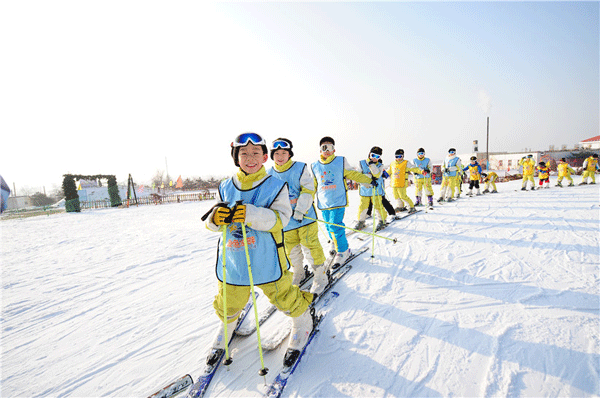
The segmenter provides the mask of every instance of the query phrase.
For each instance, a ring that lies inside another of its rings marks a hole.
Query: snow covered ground
[[[373,260],[368,252],[353,262],[353,270],[335,287],[341,296],[332,302],[320,331],[283,394],[294,397],[428,397],[598,396],[600,364],[599,223],[599,185],[555,188],[553,176],[550,189],[522,193],[519,180],[497,185],[501,193],[457,200],[395,223],[380,234],[398,238],[398,244],[377,238]],[[215,201],[123,208],[1,221],[2,300],[1,331],[1,397],[145,397],[170,380],[187,373],[197,378],[218,322],[211,305],[217,288],[214,273],[216,246],[219,236],[206,230],[199,218]],[[257,373],[259,366],[255,334],[234,343],[234,364],[218,373],[208,396],[261,396],[265,382]],[[265,354],[270,379],[275,376],[285,346]],[[345,223],[352,224],[358,203],[357,192],[351,192]],[[372,240],[360,241],[354,236],[350,239],[353,249],[372,245]]]

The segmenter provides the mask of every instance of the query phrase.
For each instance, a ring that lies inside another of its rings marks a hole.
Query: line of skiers
[[[518,164],[523,167],[523,177],[521,190],[527,190],[527,183],[531,181],[531,190],[535,190],[534,171],[538,170],[539,185],[538,189],[543,188],[549,188],[549,181],[550,171],[549,167],[544,161],[540,161],[536,168],[532,153],[521,159]],[[594,154],[583,161],[583,169],[582,180],[579,185],[587,184],[587,179],[590,178],[591,180],[590,184],[595,184],[595,174],[600,168],[598,161],[598,154]],[[574,181],[570,174],[575,174],[575,172],[566,161],[566,158],[561,158],[557,166],[558,174],[557,182],[555,186],[563,187],[562,180],[566,178],[569,182],[569,186],[574,186]]]
[[[238,135],[231,145],[231,155],[235,165],[240,168],[235,175],[222,181],[218,189],[220,202],[203,217],[207,229],[224,234],[217,248],[216,274],[218,281],[218,293],[213,303],[216,313],[221,320],[221,327],[214,340],[212,353],[225,347],[233,334],[235,322],[249,298],[252,286],[260,287],[273,305],[292,318],[292,327],[286,355],[303,347],[313,327],[313,318],[309,310],[314,297],[322,292],[328,283],[327,268],[338,268],[349,258],[351,251],[346,237],[344,221],[345,208],[349,206],[346,179],[360,183],[360,202],[355,229],[362,228],[370,205],[377,216],[377,230],[384,227],[388,213],[392,215],[401,210],[415,211],[415,206],[421,204],[424,190],[429,206],[433,206],[433,191],[431,177],[432,165],[423,148],[417,149],[417,157],[411,161],[407,160],[403,149],[395,150],[395,159],[386,170],[381,159],[383,151],[379,146],[372,147],[366,159],[360,161],[359,170],[354,169],[345,157],[336,155],[334,138],[324,137],[319,141],[320,158],[310,165],[293,160],[293,144],[288,138],[278,138],[268,147],[264,138],[254,132]],[[495,172],[484,174],[475,156],[468,165],[463,167],[454,147],[450,149],[442,166],[443,178],[439,201],[450,201],[461,194],[462,173],[468,171],[470,180],[468,195],[479,194],[479,181],[483,177],[486,184],[484,192],[497,192],[495,182],[498,177]],[[320,211],[332,245],[327,259],[318,237],[317,215],[314,204]],[[298,285],[304,273],[304,260],[313,266],[314,278],[309,291],[302,291]],[[535,164],[531,155],[521,160],[524,172],[523,188],[528,180],[533,183],[533,168]],[[595,183],[594,173],[598,168],[598,155],[586,160],[585,168],[594,171],[584,176],[584,181],[590,176]],[[406,193],[410,172],[415,176],[416,190],[416,203]],[[385,197],[384,178],[390,178],[395,202],[393,207]],[[558,185],[564,176],[572,183],[570,167],[560,164]],[[540,184],[548,184],[547,167],[540,162]],[[275,165],[267,171],[264,166],[270,156]],[[207,363],[216,357],[210,353]]]

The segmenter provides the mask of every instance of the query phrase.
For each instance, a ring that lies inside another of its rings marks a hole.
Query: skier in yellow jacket
[[[559,163],[557,167],[558,171],[558,177],[556,186],[561,187],[562,187],[562,182],[563,178],[565,178],[569,181],[569,185],[567,186],[574,186],[574,182],[572,177],[571,176],[572,172],[574,174],[575,172],[566,161],[566,158],[562,158]]]
[[[497,173],[496,173],[492,171],[488,174],[486,173],[482,173],[483,181],[486,184],[483,193],[487,193],[491,191],[489,190],[490,186],[494,189],[490,192],[492,193],[497,193],[497,190],[495,182],[496,181],[498,177]]]
[[[536,169],[538,170],[539,185],[538,189],[545,188],[549,188],[549,176],[550,171],[549,167],[544,163],[546,162],[541,161]]]
[[[236,320],[247,302],[251,291],[251,281],[264,292],[272,304],[292,318],[292,328],[287,351],[295,352],[300,350],[306,342],[313,326],[313,319],[309,306],[314,298],[313,293],[302,291],[292,283],[293,276],[290,271],[283,241],[284,237],[283,230],[292,216],[293,210],[290,203],[288,187],[285,182],[267,174],[264,164],[268,159],[268,150],[264,139],[256,133],[248,132],[239,135],[231,145],[231,153],[235,165],[240,168],[235,175],[221,182],[218,189],[220,201],[203,217],[209,230],[223,234],[224,243],[220,241],[217,247],[216,275],[218,280],[218,293],[213,303],[217,315],[221,321],[220,328],[213,342],[213,347],[207,359],[209,366],[219,360],[233,334]],[[252,278],[249,271],[248,261],[252,264]]]
[[[526,157],[524,157],[519,161],[518,165],[523,167],[523,179],[522,186],[521,190],[527,190],[527,181],[531,181],[531,190],[535,189],[534,173],[535,169],[535,161],[532,154],[530,154]]]
[[[396,202],[395,210],[398,212],[405,208],[405,203],[408,205],[409,213],[415,212],[414,204],[407,194],[406,189],[408,185],[408,172],[417,173],[421,173],[421,169],[416,167],[409,161],[404,158],[404,149],[398,149],[395,153],[395,161],[392,162],[387,172],[390,176],[391,180],[391,184]]]
[[[456,154],[456,148],[449,148],[448,154],[443,163],[442,168],[443,178],[441,186],[440,195],[438,202],[441,202],[445,200],[449,202],[454,200],[454,192],[457,191],[457,198],[460,193],[460,186],[462,182],[461,177],[462,167],[461,159]]]
[[[584,171],[582,175],[582,181],[579,185],[587,184],[587,178],[590,177],[591,179],[591,184],[595,184],[595,175],[596,171],[600,169],[598,163],[598,154],[595,154],[585,159],[583,166]]]
[[[382,148],[375,146],[372,147],[366,160],[361,160],[359,164],[360,171],[364,174],[371,174],[377,181],[377,186],[374,187],[370,184],[361,184],[359,188],[360,203],[358,211],[357,221],[353,228],[359,230],[365,227],[365,222],[370,204],[374,208],[379,216],[379,220],[376,224],[376,230],[383,229],[386,223],[387,213],[383,206],[382,198],[385,194],[385,189],[383,177],[383,173],[385,169],[381,158],[382,154]]]
[[[325,266],[325,258],[321,244],[318,237],[317,215],[313,204],[315,189],[313,176],[306,163],[293,161],[293,145],[290,139],[284,138],[278,138],[272,142],[270,154],[271,158],[274,162],[274,166],[267,173],[280,179],[288,184],[289,196],[293,212],[289,222],[283,229],[285,248],[293,270],[293,284],[298,286],[304,275],[304,257],[314,270],[314,277],[310,292],[321,294],[328,282]],[[309,253],[305,256],[303,252],[303,248]]]

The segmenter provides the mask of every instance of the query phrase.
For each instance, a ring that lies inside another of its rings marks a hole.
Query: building
[[[580,148],[585,149],[600,149],[600,135],[594,137],[592,137],[585,140],[579,142]]]

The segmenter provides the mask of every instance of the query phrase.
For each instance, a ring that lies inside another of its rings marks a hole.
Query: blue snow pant
[[[341,227],[335,226],[329,224],[325,224],[330,238],[335,242],[337,253],[345,251],[348,249],[348,243],[345,232],[345,229]],[[336,208],[328,210],[322,210],[322,216],[324,220],[329,223],[336,224],[342,226],[346,226],[343,222],[344,217],[345,213],[345,207],[340,208]]]

